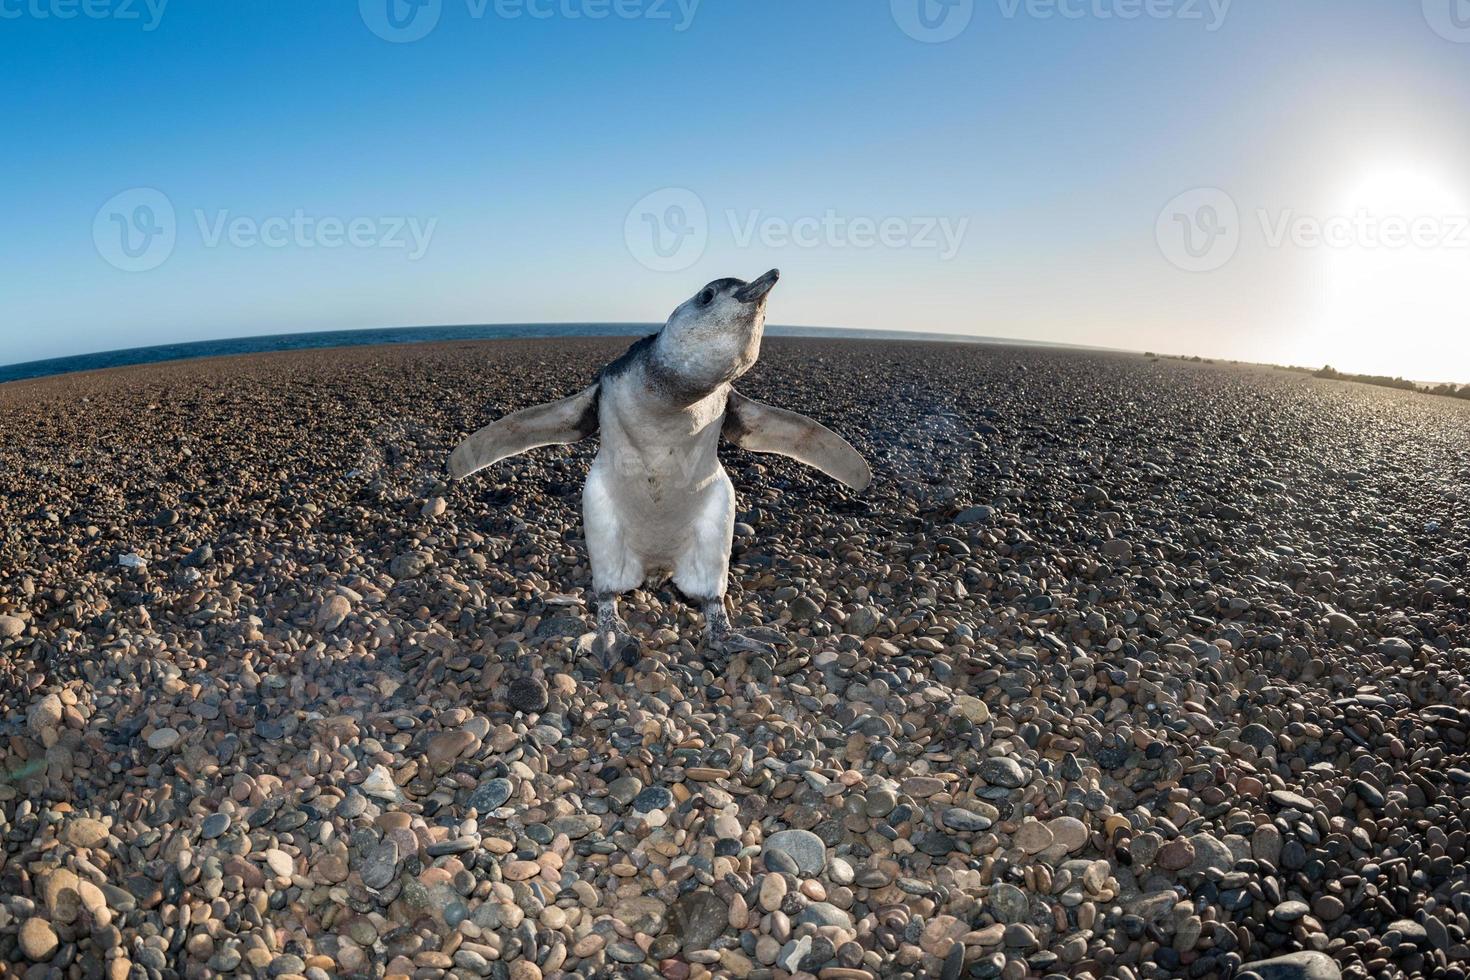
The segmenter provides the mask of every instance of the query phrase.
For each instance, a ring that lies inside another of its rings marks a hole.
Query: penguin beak
[[[761,301],[770,293],[780,278],[780,273],[778,269],[772,269],[762,276],[737,290],[734,295],[737,300],[743,303],[752,303]]]

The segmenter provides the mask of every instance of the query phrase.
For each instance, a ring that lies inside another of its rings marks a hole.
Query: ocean
[[[323,348],[465,340],[540,338],[563,336],[642,336],[660,329],[658,324],[618,323],[562,323],[554,324],[513,324],[338,330],[248,337],[172,344],[99,352],[0,366],[0,383],[85,371],[197,358]],[[921,340],[1050,347],[1063,346],[1034,341],[964,335],[904,331],[772,326],[766,330],[768,336],[885,340]]]

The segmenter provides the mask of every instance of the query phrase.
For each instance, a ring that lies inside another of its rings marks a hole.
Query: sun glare
[[[1342,371],[1407,377],[1413,381],[1470,383],[1470,210],[1459,187],[1422,166],[1378,167],[1347,186],[1338,204],[1322,223],[1322,315],[1315,340],[1321,357]]]

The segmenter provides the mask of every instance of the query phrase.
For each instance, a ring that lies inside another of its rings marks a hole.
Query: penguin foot
[[[611,668],[621,665],[634,666],[641,658],[642,654],[641,645],[638,639],[629,629],[626,623],[619,618],[610,628],[604,628],[604,624],[599,624],[596,647],[604,667]]]
[[[750,633],[729,629],[716,634],[712,633],[706,636],[706,646],[711,652],[719,654],[727,658],[742,653],[751,653],[768,655],[773,657],[777,655],[776,645]]]

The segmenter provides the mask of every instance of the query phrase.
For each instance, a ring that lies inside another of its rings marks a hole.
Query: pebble
[[[1053,832],[1045,825],[1036,821],[1032,821],[1025,824],[1018,830],[1013,839],[1016,846],[1027,854],[1037,854],[1052,846],[1054,838]]]
[[[1237,975],[1237,980],[1341,980],[1341,970],[1333,960],[1321,952],[1311,951],[1300,951],[1272,958],[1245,963]]]
[[[85,848],[97,847],[107,841],[110,835],[106,825],[100,821],[89,818],[79,818],[70,822],[67,826],[64,836],[68,843],[76,847]]]
[[[496,777],[479,784],[466,801],[467,805],[482,814],[487,814],[503,806],[509,799],[513,791],[513,786],[508,779]]]
[[[1013,885],[1004,882],[993,885],[989,898],[989,904],[996,918],[1003,923],[1013,923],[1026,921],[1029,917],[1029,902],[1025,892]]]
[[[788,886],[784,875],[777,873],[772,873],[764,876],[760,887],[758,899],[760,907],[767,912],[774,912],[780,909],[788,891]]]
[[[379,765],[374,768],[363,781],[361,785],[362,791],[369,796],[378,799],[392,802],[400,799],[402,794],[390,774],[385,767]]]
[[[1030,780],[1027,771],[1017,760],[1006,757],[994,757],[986,759],[981,765],[979,773],[982,779],[997,786],[1009,788],[1018,788],[1025,785]]]
[[[44,919],[34,916],[27,919],[21,924],[18,934],[18,941],[21,953],[33,962],[43,962],[51,958],[59,946],[59,940],[51,924]]]
[[[632,800],[632,808],[638,813],[648,813],[653,811],[666,809],[674,805],[674,796],[670,790],[662,786],[651,786],[638,793]]]
[[[799,829],[792,829],[777,832],[764,841],[763,852],[768,855],[775,852],[790,858],[799,873],[805,875],[819,875],[826,869],[826,847],[820,838],[810,831]]]
[[[27,714],[27,726],[34,737],[48,745],[55,743],[58,728],[61,726],[64,716],[64,707],[59,697],[53,693],[37,699],[30,705]]]
[[[710,891],[693,891],[685,894],[674,902],[670,910],[670,924],[685,950],[699,950],[711,947],[716,939],[728,926],[729,906]]]
[[[149,748],[157,750],[169,750],[178,744],[182,736],[176,729],[165,727],[156,730],[149,734],[147,741]]]
[[[548,691],[546,685],[538,679],[530,677],[520,677],[511,682],[507,694],[507,701],[513,710],[528,713],[537,713],[545,710],[548,705]]]
[[[1158,850],[1156,861],[1162,868],[1172,871],[1180,871],[1191,865],[1195,859],[1195,847],[1189,839],[1181,838],[1169,841],[1161,846]]]

